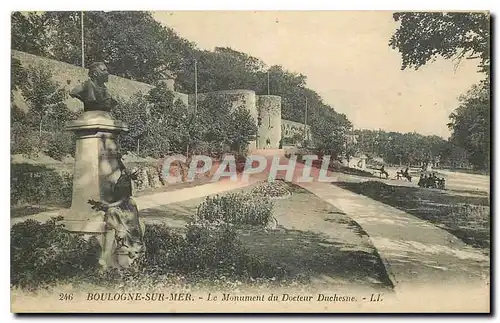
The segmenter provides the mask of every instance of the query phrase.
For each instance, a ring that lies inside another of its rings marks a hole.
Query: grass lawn
[[[489,196],[484,192],[469,192],[465,194],[454,191],[421,188],[415,187],[389,185],[378,181],[371,181],[363,183],[339,182],[333,184],[340,187],[402,210],[419,218],[430,222],[454,235],[466,243],[475,247],[481,248],[489,254],[490,242],[490,207]]]
[[[19,206],[12,208],[11,208],[10,212],[11,218],[15,218],[25,216],[33,215],[38,213],[56,210],[63,208],[61,207],[41,206],[25,205],[23,206]]]

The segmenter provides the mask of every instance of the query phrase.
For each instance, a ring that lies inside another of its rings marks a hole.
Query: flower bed
[[[199,205],[196,214],[196,219],[200,221],[216,222],[219,221],[240,225],[267,226],[272,220],[273,203],[268,197],[260,195],[256,195],[249,193],[230,193],[221,196],[207,197],[204,202]]]
[[[252,189],[251,193],[255,195],[262,196],[266,196],[272,199],[282,199],[289,198],[291,195],[288,185],[284,181],[280,180],[276,180],[271,182],[267,181],[259,185]]]

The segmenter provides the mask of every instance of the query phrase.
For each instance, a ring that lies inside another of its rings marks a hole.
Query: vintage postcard
[[[490,283],[490,12],[290,11],[39,11],[11,13],[11,229],[11,311],[17,313],[236,313],[406,313],[490,313]]]

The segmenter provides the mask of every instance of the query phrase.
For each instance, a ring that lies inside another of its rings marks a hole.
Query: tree
[[[29,129],[27,125],[27,120],[25,112],[20,109],[14,102],[14,93],[20,90],[19,86],[26,80],[26,71],[22,66],[19,60],[11,57],[11,82],[10,95],[11,99],[10,106],[11,117],[10,115],[11,147],[11,154],[28,154],[32,152],[33,148],[36,144],[33,144],[32,136],[26,135],[29,133]]]
[[[187,129],[188,113],[187,107],[179,100],[176,100],[174,93],[163,87],[157,87],[150,90],[146,96],[146,100],[148,104],[148,114],[146,126],[145,149],[149,152],[150,156],[159,157],[162,155],[182,153],[186,151],[188,143]]]
[[[22,66],[20,60],[13,57],[11,57],[11,99],[12,101],[13,92],[19,90],[20,90],[20,86],[26,78],[27,76],[26,71]]]
[[[463,148],[455,144],[451,141],[448,141],[445,147],[442,152],[440,164],[449,166],[453,168],[467,168],[469,165],[467,151]]]
[[[253,90],[258,94],[267,94],[269,76],[271,94],[282,96],[282,118],[298,122],[305,122],[305,101],[308,101],[308,120],[316,111],[333,108],[323,103],[320,96],[311,89],[306,88],[306,76],[286,69],[278,65],[267,67],[262,60],[227,47],[217,47],[212,51],[197,49],[194,43],[180,37],[170,28],[163,26],[152,17],[151,13],[139,11],[129,12],[105,12],[91,11],[83,13],[84,27],[85,60],[86,64],[97,61],[105,62],[112,74],[139,81],[156,85],[163,77],[163,72],[167,69],[172,71],[177,75],[176,86],[180,92],[194,93],[194,61],[197,60],[198,74],[198,91],[202,93],[222,90],[241,89]],[[65,12],[23,13],[12,13],[12,48],[15,49],[81,66],[81,11],[67,11]]]
[[[469,162],[477,168],[489,170],[490,164],[490,96],[489,89],[481,85],[476,85],[464,95],[460,97],[460,105],[450,116],[451,122],[447,125],[454,131],[451,138],[452,142],[464,148],[468,153]]]
[[[52,79],[52,72],[48,66],[36,65],[27,69],[26,77],[25,81],[20,83],[19,87],[29,109],[27,115],[28,122],[32,128],[38,129],[41,137],[44,122],[49,126],[50,131],[60,131],[64,128],[65,122],[74,118],[74,114],[68,109],[65,103],[66,97],[66,93],[63,88],[59,88],[57,84]]]
[[[193,58],[197,60],[199,92],[207,92],[219,90],[244,89],[254,90],[257,92],[264,87],[264,83],[267,77],[259,78],[263,72],[264,64],[261,60],[230,48],[216,47],[214,51],[193,51]],[[192,81],[194,78],[194,61],[188,61],[186,66],[179,74],[179,81],[182,87],[191,93],[194,92],[194,85]]]
[[[347,134],[352,125],[344,115],[323,112],[323,113],[315,115],[313,117],[310,124],[313,143],[318,151],[323,154],[330,155],[335,159],[339,159],[345,152]]]
[[[191,152],[217,155],[223,152],[229,152],[231,148],[235,151],[241,151],[251,140],[255,140],[257,128],[249,112],[243,106],[232,108],[232,101],[227,98],[214,95],[209,95],[200,103],[196,115],[191,111],[167,89],[163,87],[152,88],[147,94],[140,94],[126,102],[121,102],[113,112],[114,116],[118,119],[128,123],[130,131],[121,137],[120,144],[126,150],[140,150],[140,155],[156,157],[163,155]],[[229,147],[224,151],[224,147]]]
[[[111,73],[120,76],[143,82],[154,83],[162,78],[161,72],[166,69],[179,70],[184,59],[191,56],[190,51],[194,48],[193,44],[181,38],[172,30],[163,26],[153,18],[149,12],[137,11],[119,11],[109,12],[89,11],[84,14],[84,27],[85,61],[87,65],[93,62],[102,61],[107,65]],[[12,16],[12,48],[15,49],[81,66],[81,12],[77,11],[65,12],[23,13],[15,12]]]
[[[65,155],[74,153],[74,136],[64,133],[64,127],[67,121],[75,119],[79,114],[69,110],[65,104],[66,94],[52,79],[52,71],[48,66],[37,65],[24,69],[18,60],[13,59],[11,73],[11,147],[12,153],[29,154],[38,151],[44,151],[51,157],[59,159]],[[19,91],[26,102],[28,110],[24,112],[14,104],[13,100],[15,91]]]
[[[402,55],[402,69],[411,68],[416,69],[440,56],[446,59],[456,59],[460,60],[464,57],[468,59],[479,59],[481,71],[489,73],[490,57],[490,23],[489,14],[485,13],[443,12],[398,12],[393,15],[394,20],[401,23],[395,34],[390,38],[389,45],[394,49],[398,49]]]
[[[14,92],[19,91],[21,86],[26,79],[27,75],[26,70],[22,67],[21,62],[17,59],[11,56],[11,86],[10,90],[11,102],[11,125],[17,122],[25,122],[26,117],[24,112],[14,103]]]
[[[359,153],[359,145],[354,134],[350,130],[350,134],[346,134],[345,139],[344,150],[344,154],[346,158],[348,163],[349,163],[352,157]]]
[[[123,121],[128,125],[129,131],[120,135],[119,138],[120,147],[125,151],[134,151],[139,155],[141,152],[141,141],[144,137],[146,133],[147,115],[147,102],[143,93],[139,92],[126,101],[125,101],[117,97],[118,104],[111,112],[115,119]]]
[[[393,48],[398,48],[402,55],[402,69],[412,68],[416,69],[439,56],[448,59],[457,59],[459,64],[463,58],[478,60],[479,72],[484,73],[485,79],[478,84],[473,86],[466,94],[461,97],[459,106],[450,116],[451,121],[448,125],[452,131],[452,141],[466,150],[470,162],[478,168],[489,169],[490,157],[490,110],[491,106],[489,93],[490,83],[490,18],[488,13],[394,13],[394,20],[402,22],[388,44]]]
[[[227,97],[223,97],[213,94],[208,94],[203,101],[199,103],[196,117],[202,124],[203,130],[203,140],[207,142],[226,144],[228,143],[227,131],[231,128],[230,121],[232,102]]]
[[[86,64],[97,61],[105,62],[112,74],[155,85],[164,77],[162,72],[168,69],[177,75],[176,86],[178,91],[186,93],[194,93],[194,63],[196,59],[198,74],[198,91],[202,93],[222,90],[241,89],[254,90],[258,95],[268,94],[268,77],[269,81],[270,94],[282,96],[282,118],[298,122],[304,122],[307,102],[307,120],[311,120],[315,113],[337,115],[333,108],[323,102],[321,97],[314,91],[306,87],[306,76],[286,69],[278,65],[268,67],[260,59],[227,47],[216,47],[214,51],[198,50],[194,43],[180,37],[170,28],[163,26],[152,17],[151,13],[142,11],[126,12],[103,12],[93,11],[84,13],[83,17],[85,29],[84,38]],[[81,12],[76,11],[68,12],[16,13],[12,14],[12,48],[19,50],[81,66]],[[185,117],[189,122],[189,127],[181,130],[190,138],[196,133],[215,145],[215,138],[225,138],[222,145],[231,145],[222,125],[230,127],[232,123],[228,119],[231,114],[225,104],[213,107],[220,115],[215,120],[210,113],[205,116],[209,119]],[[136,134],[130,134],[123,140],[129,140],[136,135],[135,141],[123,144],[134,150],[142,142],[155,150],[154,140],[167,143],[159,138],[154,139],[148,133],[142,139]],[[197,140],[183,139],[187,146],[193,146]],[[130,115],[122,117],[136,120],[137,116]],[[162,133],[162,129],[157,129],[153,133]],[[203,125],[207,131],[198,131]],[[203,121],[210,120],[210,125]],[[160,149],[171,149],[165,146]]]
[[[227,132],[227,142],[231,145],[231,149],[240,153],[247,147],[250,142],[256,139],[256,135],[258,130],[256,125],[251,116],[249,111],[245,107],[241,106],[231,112],[229,120],[229,128]]]
[[[354,131],[358,138],[358,143],[359,151],[368,155],[382,157],[384,161],[390,164],[411,164],[428,163],[440,159],[445,160],[449,150],[450,143],[442,138],[434,135],[430,136],[425,136],[414,132],[410,133],[388,132],[381,130],[374,131],[365,129]]]
[[[30,53],[35,55],[44,56],[46,55],[48,44],[47,36],[47,31],[50,22],[47,16],[34,13],[27,13],[13,12],[11,18],[11,27],[12,25],[11,34],[12,34],[11,43],[12,48]]]
[[[295,145],[302,142],[304,140],[304,136],[300,133],[294,133],[290,139],[292,143],[293,144]]]

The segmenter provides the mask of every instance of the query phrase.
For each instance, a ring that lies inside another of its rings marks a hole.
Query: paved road
[[[134,197],[140,211],[146,209],[154,208],[155,207],[174,203],[221,193],[242,188],[256,182],[264,179],[264,177],[262,177],[251,179],[247,182],[237,181],[232,181],[227,178],[217,182],[166,192],[158,193],[136,197]],[[62,210],[54,210],[31,215],[14,218],[11,219],[11,226],[17,223],[22,222],[28,219],[32,219],[43,222],[47,221],[52,217],[58,216]]]
[[[489,276],[489,258],[478,250],[470,247],[451,234],[435,226],[428,222],[415,217],[407,213],[364,196],[356,194],[327,183],[303,183],[302,186],[346,213],[357,222],[368,233],[379,253],[386,261],[386,266],[394,281],[395,285],[399,288],[430,283],[447,285],[454,284],[468,284],[472,282],[483,283],[484,276]]]
[[[489,193],[490,189],[490,176],[486,175],[470,174],[441,170],[437,171],[442,174],[446,177],[447,183],[447,188],[454,190],[460,190],[483,191]]]

